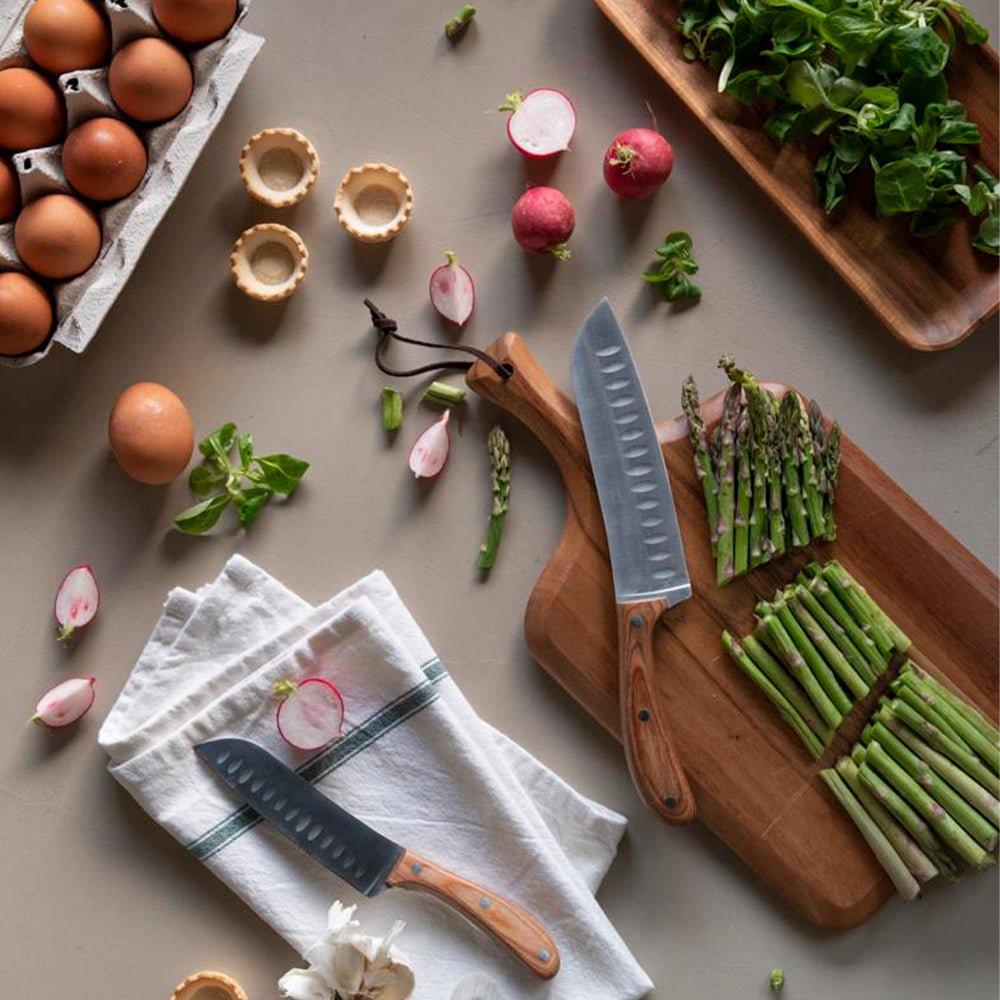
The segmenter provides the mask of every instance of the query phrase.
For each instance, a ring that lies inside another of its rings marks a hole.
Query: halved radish
[[[91,567],[87,565],[80,565],[70,570],[63,579],[57,591],[54,607],[54,613],[58,628],[58,638],[63,641],[69,639],[77,628],[87,625],[97,613],[100,602],[99,588]]]
[[[344,702],[336,687],[326,679],[313,677],[297,682],[286,680],[276,683],[274,690],[280,700],[276,710],[276,723],[279,734],[284,741],[294,748],[302,750],[312,750],[321,749],[341,737],[344,714]]]
[[[409,457],[409,468],[417,478],[433,478],[441,472],[447,460],[450,449],[450,438],[448,423],[451,411],[446,409],[438,420],[420,435],[412,447]]]
[[[441,316],[460,326],[464,325],[473,312],[475,304],[475,287],[473,279],[469,271],[458,263],[457,255],[451,251],[445,251],[446,263],[436,268],[432,273],[430,280],[430,298],[433,306]]]
[[[66,680],[46,693],[38,703],[35,712],[30,721],[44,725],[51,729],[59,729],[74,723],[84,716],[94,703],[96,678],[91,676]]]
[[[512,143],[525,155],[533,157],[545,157],[567,150],[575,129],[576,117],[574,106],[567,96],[560,91],[548,88],[540,88],[525,94],[519,90],[507,95],[505,102],[498,110],[511,112],[508,122],[508,134]]]

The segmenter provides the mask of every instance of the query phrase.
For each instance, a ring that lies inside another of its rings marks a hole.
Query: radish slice
[[[94,703],[96,678],[91,676],[82,678],[73,678],[63,682],[52,689],[38,702],[35,713],[30,719],[51,729],[59,729],[74,723],[84,716]]]
[[[58,628],[58,638],[63,641],[69,639],[77,628],[87,625],[97,613],[100,602],[99,588],[90,565],[81,565],[70,570],[63,579],[57,591],[54,607],[54,613]]]
[[[575,129],[576,117],[574,106],[567,96],[554,89],[543,88],[534,90],[525,95],[520,90],[508,95],[505,104],[498,109],[511,111],[508,123],[508,134],[511,141],[523,154],[533,157],[545,157],[567,150]]]
[[[419,436],[409,454],[409,468],[417,478],[433,478],[441,472],[448,458],[450,447],[450,436],[448,426],[451,410],[445,410],[440,418]]]
[[[473,312],[475,303],[475,288],[474,281],[469,271],[458,263],[457,256],[451,251],[445,251],[445,257],[447,262],[433,270],[430,280],[430,299],[436,311],[446,319],[460,326],[464,325]]]
[[[327,680],[320,678],[307,678],[297,684],[290,680],[282,681],[275,685],[275,694],[281,698],[276,711],[276,724],[280,736],[291,747],[301,750],[316,750],[324,747],[341,737],[344,714],[344,702],[336,687]]]

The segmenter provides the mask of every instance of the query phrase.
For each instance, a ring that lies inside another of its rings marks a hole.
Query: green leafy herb
[[[777,144],[822,141],[814,170],[814,187],[825,212],[833,212],[848,194],[847,178],[859,168],[872,171],[876,211],[883,216],[908,215],[912,235],[929,236],[953,222],[963,208],[981,220],[973,245],[983,252],[997,254],[996,180],[988,175],[969,185],[965,149],[980,142],[980,132],[961,102],[950,100],[944,70],[957,43],[954,17],[967,44],[985,43],[988,33],[957,0],[690,0],[683,0],[678,26],[685,39],[684,56],[704,62],[718,74],[718,89],[747,104],[762,104],[767,113],[764,129]]]
[[[466,32],[477,12],[474,6],[464,3],[444,25],[444,35],[451,41],[456,41]]]
[[[642,279],[649,284],[656,286],[664,298],[669,301],[697,300],[701,298],[701,289],[691,281],[691,276],[698,272],[699,266],[692,256],[692,239],[686,232],[675,231],[667,234],[663,244],[655,250],[658,260],[650,269],[641,274]]]
[[[192,470],[189,476],[189,487],[197,496],[207,497],[177,515],[173,521],[179,529],[190,534],[203,534],[213,527],[229,504],[234,505],[239,523],[245,528],[250,527],[262,509],[275,494],[286,496],[292,494],[310,464],[291,455],[281,453],[262,456],[254,455],[252,436],[248,434],[237,434],[236,424],[226,423],[203,439],[198,446],[204,462]],[[237,462],[232,461],[235,446]]]

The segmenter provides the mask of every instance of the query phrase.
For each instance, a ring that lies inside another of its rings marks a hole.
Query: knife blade
[[[436,896],[495,937],[538,976],[549,980],[559,971],[559,951],[547,931],[522,907],[453,873],[384,836],[319,791],[313,785],[256,743],[236,738],[220,738],[195,745],[195,753],[234,792],[303,851],[367,897],[391,887],[419,889]]]
[[[623,745],[633,782],[644,801],[671,823],[689,822],[697,809],[655,689],[653,643],[654,629],[663,612],[690,597],[692,592],[667,470],[638,372],[623,334],[608,300],[603,298],[583,322],[577,334],[571,356],[572,381],[606,531],[616,597],[619,641],[619,686]]]

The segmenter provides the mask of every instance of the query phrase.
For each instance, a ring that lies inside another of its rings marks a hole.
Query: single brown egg
[[[156,20],[167,34],[188,45],[202,45],[225,36],[235,22],[237,11],[237,0],[153,0],[152,9]]]
[[[177,477],[184,470],[190,459],[194,445],[193,425],[187,408],[177,395],[163,385],[151,382],[140,382],[129,387],[120,394],[111,411],[109,422],[109,439],[112,450],[122,470],[133,479],[149,485],[162,485]]]
[[[62,165],[65,176],[74,189],[85,197],[101,202],[115,201],[132,193],[144,177],[147,165],[147,154],[143,142],[133,128],[118,119],[104,117],[92,119],[71,130],[65,139],[62,152]]]
[[[23,24],[23,38],[29,55],[42,68],[56,75],[73,71],[98,67],[106,63],[110,48],[110,32],[106,21],[96,6],[86,0],[35,0],[27,12]]]
[[[102,236],[100,224],[94,212],[75,197],[63,194],[49,194],[36,199],[24,207],[18,216],[14,226],[15,245],[21,260],[36,273],[50,279],[68,279],[83,273],[94,263],[100,251]]]
[[[53,309],[51,299],[45,290],[36,280],[25,274],[9,271],[0,274],[0,355],[17,355],[31,351],[44,342],[50,333],[53,322]]]
[[[109,86],[114,101],[123,112],[136,120],[147,123],[164,121],[177,115],[187,104],[193,89],[193,76],[190,62],[176,47],[161,39],[149,37],[131,42],[118,51],[112,60],[109,72]]]
[[[61,138],[65,125],[65,111],[62,97],[54,85],[38,71],[21,67],[12,67],[0,71],[0,147],[13,151],[18,151],[55,144]]]
[[[12,162],[8,157],[0,154],[0,223],[7,222],[15,217],[20,207],[20,190],[18,178]]]

